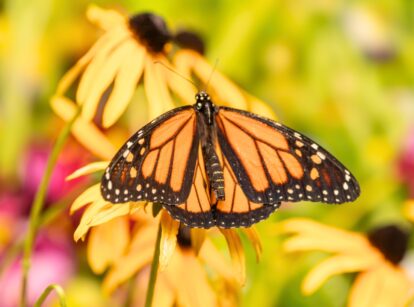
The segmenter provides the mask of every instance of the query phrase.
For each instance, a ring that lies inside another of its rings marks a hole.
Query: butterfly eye
[[[198,102],[196,105],[196,109],[199,110],[203,109],[202,108],[202,103]]]

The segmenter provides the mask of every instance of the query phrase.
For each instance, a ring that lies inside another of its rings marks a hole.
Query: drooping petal
[[[248,102],[248,108],[247,110],[251,112],[271,119],[276,120],[276,115],[270,106],[261,100],[251,95],[246,92],[243,92]]]
[[[145,202],[130,202],[122,204],[113,204],[109,203],[101,208],[89,221],[89,227],[102,224],[115,218],[121,216],[134,214],[147,203]]]
[[[102,122],[104,127],[107,128],[114,124],[124,112],[135,90],[143,71],[146,53],[144,47],[134,44],[125,57],[119,69],[119,71],[115,78],[115,81],[113,89],[104,109]]]
[[[241,240],[237,233],[234,229],[224,229],[220,228],[220,230],[224,236],[227,242],[234,267],[237,273],[238,279],[241,285],[244,285],[246,277],[245,264],[245,257],[243,248]]]
[[[165,272],[170,282],[175,288],[177,295],[178,306],[190,307],[194,306],[207,307],[212,307],[217,306],[216,296],[207,278],[207,274],[198,261],[191,250],[187,250],[180,253],[176,253],[171,260],[171,264]],[[180,276],[180,282],[177,282],[177,276]]]
[[[101,98],[103,94],[114,81],[116,75],[120,69],[124,60],[131,51],[137,49],[134,41],[127,40],[119,45],[107,58],[105,62],[100,64],[102,65],[96,69],[96,73],[93,77],[95,78],[91,83],[84,100],[79,101],[82,105],[82,115],[85,119],[90,120],[94,118]],[[83,81],[82,79],[80,85]]]
[[[165,275],[161,273],[162,274],[158,274],[155,286],[154,292],[153,303],[152,305],[158,307],[169,307],[174,306],[176,300],[176,293],[174,292],[174,288],[168,280]],[[136,287],[134,293],[134,297],[133,306],[144,306],[147,292],[148,284],[150,269],[148,268],[143,270],[138,274],[136,282]]]
[[[332,227],[303,218],[294,218],[283,221],[277,225],[277,229],[283,233],[297,234],[287,240],[284,245],[285,250],[290,251],[313,250],[322,250],[328,252],[342,252],[365,253],[367,249],[372,251],[372,248],[367,239],[362,235],[358,233],[343,230]]]
[[[177,239],[177,235],[180,224],[179,222],[171,218],[171,216],[164,210],[162,210],[161,219],[160,221],[162,230],[160,245],[159,266],[160,271],[163,271],[168,265],[173,254],[175,250]]]
[[[201,55],[194,51],[187,49],[186,50],[182,50],[176,54],[176,64],[179,69],[185,71],[187,65],[192,65],[192,68],[196,76],[199,77],[205,85],[209,81],[208,88],[215,93],[218,98],[220,103],[232,107],[243,109],[247,108],[246,100],[242,93],[236,85],[218,71],[217,70],[213,72],[213,68]]]
[[[83,103],[87,98],[92,90],[94,85],[98,79],[98,76],[102,78],[101,73],[103,72],[103,68],[107,63],[112,56],[114,51],[119,49],[122,44],[126,42],[131,33],[124,28],[126,27],[117,27],[108,32],[104,45],[102,44],[85,70],[80,80],[76,95],[76,99],[79,104]],[[106,66],[107,68],[110,66]]]
[[[74,233],[74,240],[77,241],[80,239],[84,240],[85,237],[91,226],[90,227],[90,222],[94,215],[105,206],[109,204],[107,202],[101,198],[99,198],[89,205],[88,207],[83,214],[80,222]]]
[[[72,214],[84,206],[95,201],[96,200],[100,198],[100,184],[95,184],[87,189],[80,195],[78,196],[72,204],[70,209],[70,213]]]
[[[109,30],[116,26],[121,24],[125,24],[126,19],[123,15],[116,11],[112,10],[104,9],[93,4],[88,6],[87,11],[87,17],[90,21],[94,23],[104,30]]]
[[[169,86],[174,93],[181,99],[183,103],[188,104],[195,104],[195,95],[198,91],[195,85],[190,83],[190,82],[181,77],[182,76],[190,80],[191,80],[191,76],[189,66],[186,67],[188,68],[182,71],[176,67],[177,71],[181,76],[178,75],[173,72],[169,71],[166,68],[165,77]]]
[[[106,136],[91,122],[87,121],[80,116],[77,118],[72,127],[72,133],[77,140],[92,153],[101,158],[109,160],[113,157],[116,152],[115,148]],[[66,98],[54,96],[51,100],[51,105],[55,113],[64,120],[68,121],[76,114],[77,106],[70,100]]]
[[[68,176],[66,178],[67,181],[83,176],[100,171],[104,170],[108,165],[110,163],[107,161],[100,161],[98,162],[94,162],[87,165],[77,170]]]
[[[165,68],[155,62],[164,60],[162,58],[154,57],[149,57],[146,61],[144,76],[144,86],[145,92],[149,105],[149,118],[152,119],[173,108],[174,106],[170,93],[169,93],[164,73],[159,70]]]
[[[379,257],[369,255],[361,256],[357,257],[353,255],[338,255],[329,258],[320,263],[309,272],[305,278],[302,284],[302,291],[305,295],[309,295],[313,293],[328,279],[333,276],[338,274],[362,271],[376,266],[383,260]]]
[[[130,238],[129,229],[129,222],[127,217],[119,217],[91,229],[87,246],[87,256],[88,262],[93,272],[97,274],[101,274],[115,261],[124,253],[129,243]]]
[[[407,304],[413,289],[413,284],[408,279],[404,272],[388,264],[384,263],[383,265],[371,270],[359,274],[352,287],[349,299],[349,307],[356,307],[387,306],[400,307],[407,306]]]
[[[206,233],[208,232],[204,229],[198,228],[192,228],[191,227],[190,232],[192,247],[197,256],[206,238]]]
[[[227,260],[214,245],[209,239],[206,239],[201,249],[200,249],[198,257],[208,266],[213,269],[213,271],[218,273],[222,277],[227,280],[231,281],[235,281],[236,275],[233,269],[228,264]]]
[[[58,84],[56,92],[56,95],[64,95],[65,93],[88,64],[93,58],[98,53],[108,52],[108,47],[118,43],[119,38],[113,34],[118,34],[118,31],[110,31],[105,33],[102,37],[100,37],[88,51],[88,52],[79,59],[74,66],[69,69],[61,79]]]
[[[335,236],[329,237],[318,237],[311,235],[306,235],[303,234],[299,235],[293,236],[285,240],[283,244],[283,249],[287,252],[310,251],[315,251],[320,250],[320,251],[336,253],[363,254],[369,252],[375,253],[376,251],[369,243],[367,239],[361,236],[360,240],[352,240],[348,237]]]
[[[247,228],[241,228],[241,229],[247,236],[252,245],[255,250],[256,254],[256,258],[257,262],[259,262],[261,257],[262,251],[262,246],[260,238],[254,226]]]
[[[150,263],[153,256],[157,232],[157,225],[155,222],[153,227],[139,227],[134,234],[129,248],[125,254],[117,260],[105,277],[103,284],[103,289],[106,293],[110,294],[118,287],[143,268]]]

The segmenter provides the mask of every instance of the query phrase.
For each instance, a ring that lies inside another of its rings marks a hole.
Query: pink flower
[[[399,172],[403,181],[407,184],[410,197],[414,197],[414,127],[409,133],[403,145],[402,152],[400,156],[399,163]]]
[[[52,238],[40,233],[32,258],[28,284],[28,301],[29,305],[33,305],[48,285],[56,283],[64,286],[67,281],[71,278],[75,270],[75,266],[73,261],[74,257],[72,247],[68,244],[62,243],[68,241],[67,238],[63,238],[58,236]],[[20,295],[22,275],[21,268],[21,259],[17,259],[9,266],[0,278],[0,295],[2,307],[11,307],[18,306]]]
[[[85,163],[86,155],[82,153],[80,148],[70,143],[62,152],[53,171],[48,190],[46,200],[48,203],[57,201],[63,196],[65,195],[78,184],[79,184],[80,180],[65,181],[66,177]],[[22,182],[25,193],[27,193],[33,197],[35,194],[38,188],[46,167],[49,156],[51,151],[50,147],[43,144],[34,144],[28,150],[23,163],[22,174]]]

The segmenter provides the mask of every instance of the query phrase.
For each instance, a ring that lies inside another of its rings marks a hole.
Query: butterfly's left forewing
[[[141,200],[166,202],[172,205],[183,203],[188,197],[191,186],[197,158],[197,152],[199,145],[196,116],[194,109],[190,106],[175,109],[162,115],[142,128],[126,142],[115,156],[104,173],[101,183],[101,191],[104,199],[113,203],[121,203],[129,201],[137,201]]]
[[[247,112],[225,107],[221,107],[216,115],[218,140],[224,155],[228,161],[243,191],[250,200],[256,203],[272,204],[282,201],[295,201],[306,200],[330,203],[341,203],[355,200],[360,194],[359,185],[351,173],[336,159],[329,153],[310,139],[293,130],[275,122]]]

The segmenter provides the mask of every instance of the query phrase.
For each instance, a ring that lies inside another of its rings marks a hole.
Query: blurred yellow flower
[[[328,279],[334,275],[353,272],[359,272],[350,291],[348,306],[352,307],[379,306],[405,306],[413,293],[414,285],[405,272],[398,264],[402,259],[407,247],[407,235],[395,226],[387,226],[376,230],[367,235],[343,230],[328,226],[304,218],[293,218],[282,222],[279,226],[283,232],[293,235],[285,241],[283,247],[286,252],[311,251],[322,251],[335,254],[309,271],[302,284],[302,292],[306,295],[312,294]]]
[[[203,84],[208,87],[207,90],[216,102],[220,105],[224,105],[245,110],[271,118],[277,119],[272,109],[264,102],[241,89],[224,75],[217,71],[214,71],[214,67],[210,65],[203,55],[204,47],[200,47],[203,42],[197,36],[191,33],[185,33],[182,38],[178,33],[175,40],[182,48],[175,53],[173,57],[174,67],[182,74],[188,77],[193,76]],[[188,95],[182,96],[177,92],[180,98],[187,103],[193,103],[193,96]],[[176,82],[176,80],[170,80],[170,82]]]
[[[161,17],[149,13],[136,15],[129,18],[113,10],[104,10],[92,5],[87,12],[88,18],[106,32],[79,61],[63,76],[51,101],[52,108],[61,118],[67,121],[75,114],[78,106],[82,106],[82,113],[73,126],[72,133],[82,145],[101,158],[108,159],[114,155],[115,149],[111,142],[98,126],[107,128],[113,125],[125,111],[136,89],[138,83],[143,79],[144,87],[149,106],[149,117],[153,118],[170,109],[174,106],[165,78],[166,70],[155,62],[167,63],[165,50],[169,39],[169,32]],[[76,97],[72,100],[67,96],[70,89],[77,81]]]
[[[71,213],[86,208],[74,235],[76,241],[80,239],[85,240],[86,236],[90,232],[87,244],[87,251],[88,261],[93,271],[98,274],[110,269],[104,280],[103,287],[109,294],[136,274],[146,274],[144,269],[150,264],[153,255],[158,224],[161,224],[162,233],[161,237],[159,263],[162,274],[161,280],[165,281],[172,292],[171,298],[180,301],[184,306],[200,306],[201,302],[207,306],[215,306],[210,299],[204,298],[199,304],[193,305],[194,300],[200,300],[203,296],[195,295],[200,291],[205,294],[213,291],[207,280],[206,274],[202,269],[202,263],[216,271],[226,282],[225,288],[234,288],[235,281],[240,285],[244,284],[246,276],[245,271],[245,256],[241,240],[237,231],[233,229],[219,229],[226,239],[235,270],[230,269],[223,258],[207,236],[207,232],[214,234],[218,229],[207,230],[186,228],[177,221],[172,219],[166,210],[162,209],[160,213],[155,218],[148,212],[155,211],[154,205],[146,202],[131,202],[123,204],[112,204],[104,200],[101,195],[99,183],[85,190],[73,203],[71,207]],[[75,171],[67,180],[105,169],[109,162],[95,162]],[[241,228],[254,247],[258,260],[261,254],[261,244],[257,232],[252,228]],[[174,282],[177,276],[187,276],[186,281],[178,284]],[[185,233],[187,237],[187,242],[189,246],[185,247],[182,238]],[[157,287],[168,287],[157,283]],[[131,231],[131,222],[133,226]]]
[[[403,209],[405,217],[411,221],[412,222],[414,222],[414,199],[407,199],[409,200],[405,201]]]
[[[174,106],[167,89],[164,75],[165,69],[156,67],[156,62],[166,62],[165,49],[170,37],[167,27],[162,18],[150,13],[139,14],[128,18],[113,10],[104,10],[92,5],[87,12],[88,18],[103,29],[105,33],[90,49],[62,78],[57,89],[57,96],[64,95],[71,85],[79,78],[79,82],[76,92],[76,102],[82,106],[82,117],[86,120],[91,121],[97,116],[101,116],[102,126],[107,128],[113,125],[123,113],[128,105],[139,81],[143,78],[146,95],[151,106],[154,101],[158,109],[149,117],[154,117],[168,110]],[[100,104],[104,104],[103,108]]]

